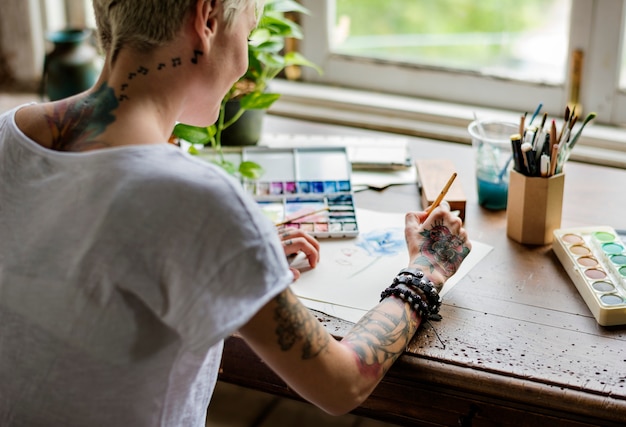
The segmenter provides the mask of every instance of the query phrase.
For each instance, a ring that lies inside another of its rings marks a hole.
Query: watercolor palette
[[[254,162],[262,166],[265,172],[259,180],[254,181],[244,180],[244,187],[256,200],[265,214],[276,224],[288,227],[302,229],[317,237],[340,238],[357,236],[359,232],[353,194],[350,179],[351,167],[345,147],[271,148],[257,146],[243,148],[241,160]]]
[[[599,324],[605,326],[626,324],[626,244],[613,228],[604,226],[586,228],[568,229],[559,229],[554,231],[553,250],[564,267]]]

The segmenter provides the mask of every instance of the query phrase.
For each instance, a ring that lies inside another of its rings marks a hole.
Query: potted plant
[[[190,143],[190,153],[198,153],[197,146],[211,147],[216,155],[213,161],[231,173],[254,179],[258,177],[261,172],[254,163],[244,162],[238,168],[224,158],[222,147],[224,131],[230,128],[240,121],[244,115],[256,112],[263,114],[281,96],[268,90],[268,84],[288,66],[309,66],[321,72],[319,68],[297,52],[285,52],[285,40],[291,38],[300,40],[303,36],[301,26],[289,17],[294,13],[309,13],[308,10],[294,0],[266,0],[258,25],[250,36],[248,45],[249,67],[246,73],[236,82],[222,101],[217,122],[209,127],[198,127],[180,123],[174,128],[174,136]],[[257,117],[256,123],[259,128],[256,132],[257,140],[260,131],[260,122]]]

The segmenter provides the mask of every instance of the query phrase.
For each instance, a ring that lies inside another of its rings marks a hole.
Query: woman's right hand
[[[416,312],[399,298],[386,298],[362,317],[340,341],[333,338],[325,327],[289,288],[267,303],[240,331],[241,334],[255,352],[301,396],[329,413],[337,415],[345,413],[360,405],[371,393],[394,362],[406,349],[421,321]],[[425,212],[411,212],[406,215],[405,236],[411,258],[408,267],[419,268],[439,289],[444,281],[453,274],[470,251],[470,244],[460,219],[450,213],[449,206],[445,202],[428,216]],[[381,288],[389,283],[383,281]]]
[[[445,281],[455,273],[471,249],[471,243],[459,217],[451,213],[448,203],[444,201],[428,215],[425,211],[407,213],[405,217],[405,234],[409,255],[409,267],[421,270],[425,275],[436,287],[440,292]]]
[[[320,259],[320,246],[318,241],[308,233],[299,229],[289,228],[282,228],[278,230],[280,239],[287,257],[294,256],[298,253],[303,253],[306,257],[311,268],[315,268]],[[295,280],[299,279],[301,273],[297,268],[290,267]]]

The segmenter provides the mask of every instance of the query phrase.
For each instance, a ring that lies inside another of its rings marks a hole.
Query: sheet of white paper
[[[340,306],[340,305],[317,301],[312,300],[300,297],[300,299],[305,306],[309,308],[326,314],[338,318],[354,323],[357,323],[360,318],[368,311],[349,307]]]
[[[320,262],[315,269],[304,268],[305,263],[294,262],[293,266],[301,268],[303,272],[300,278],[292,287],[295,293],[311,308],[353,322],[378,303],[381,291],[388,286],[399,270],[407,265],[408,255],[404,238],[404,213],[384,213],[358,208],[357,215],[360,231],[359,237],[352,239],[335,239],[321,240]],[[444,296],[481,260],[492,250],[491,246],[472,240],[472,250],[455,275],[448,279],[440,295]]]

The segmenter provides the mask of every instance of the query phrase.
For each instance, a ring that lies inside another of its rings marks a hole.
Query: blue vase
[[[44,74],[42,80],[42,95],[46,95],[52,101],[66,98],[91,88],[96,81],[100,71],[100,58],[96,49],[90,42],[91,30],[87,29],[68,29],[48,33],[46,39],[54,44],[54,49],[45,56],[44,67]]]

